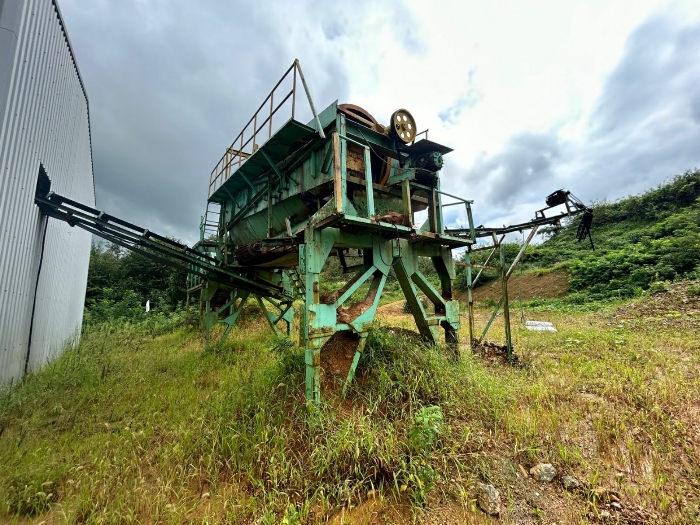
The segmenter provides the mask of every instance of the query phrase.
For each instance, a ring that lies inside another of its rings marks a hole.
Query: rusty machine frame
[[[504,295],[486,329],[502,306],[505,316],[509,356],[512,352],[506,281],[540,225],[553,223],[565,216],[591,211],[565,191],[556,192],[531,222],[507,228],[475,228],[470,201],[441,191],[439,173],[450,148],[427,139],[427,130],[419,133],[413,116],[406,109],[395,110],[387,127],[379,123],[367,111],[355,105],[334,103],[317,113],[299,62],[295,60],[218,162],[210,176],[208,202],[200,226],[200,240],[191,248],[157,235],[135,225],[44,190],[35,198],[44,213],[142,254],[188,270],[187,305],[198,296],[200,316],[207,331],[219,322],[225,326],[220,342],[230,333],[247,301],[255,300],[275,333],[291,336],[295,305],[300,308],[299,325],[300,345],[305,348],[307,400],[318,405],[321,399],[321,348],[336,331],[350,331],[359,341],[346,380],[346,387],[353,379],[390,270],[394,271],[423,340],[438,344],[443,331],[446,345],[457,353],[460,324],[459,304],[452,294],[455,270],[452,249],[466,248],[470,344],[474,341],[472,288],[480,277],[472,278],[471,253],[484,247],[476,243],[481,236],[493,239],[489,259],[499,250]],[[322,270],[330,257],[337,257],[342,271],[352,276],[343,287],[322,293]],[[528,241],[508,270],[505,264],[503,241],[505,233],[531,228]],[[445,228],[442,208],[453,205],[464,206],[469,226],[459,229]],[[297,120],[299,82],[313,117],[307,124]],[[436,286],[419,269],[419,257],[430,258],[440,281]],[[564,203],[566,212],[545,218],[544,210]],[[427,210],[427,221],[416,223],[416,212]],[[418,295],[427,297],[431,308],[425,308]]]

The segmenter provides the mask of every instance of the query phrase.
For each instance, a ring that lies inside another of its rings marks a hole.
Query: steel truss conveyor
[[[293,299],[290,293],[277,283],[262,279],[258,273],[247,274],[222,267],[216,258],[123,220],[50,191],[44,195],[35,195],[35,202],[45,215],[65,222],[72,226],[76,226],[113,243],[149,258],[198,276],[203,279],[230,286],[253,293],[285,300]]]

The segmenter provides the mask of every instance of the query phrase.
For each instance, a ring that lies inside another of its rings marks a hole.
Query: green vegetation
[[[324,379],[325,404],[310,411],[303,402],[304,354],[286,339],[274,339],[260,319],[249,314],[221,349],[204,351],[201,333],[182,328],[146,332],[143,327],[101,325],[86,330],[81,344],[0,398],[0,516],[10,521],[36,517],[36,521],[79,523],[185,523],[320,523],[342,511],[351,516],[370,505],[381,522],[405,523],[430,517],[459,516],[478,519],[472,491],[476,481],[492,483],[503,491],[506,523],[518,516],[544,516],[547,523],[582,523],[600,508],[585,494],[566,494],[555,481],[549,489],[522,477],[519,471],[541,461],[553,463],[559,472],[617,492],[626,508],[638,508],[657,518],[649,522],[690,523],[697,512],[700,456],[695,428],[700,388],[700,355],[695,351],[698,332],[697,298],[689,292],[668,308],[630,317],[637,310],[550,315],[560,332],[553,334],[532,333],[514,326],[522,367],[515,368],[463,352],[459,363],[450,362],[444,349],[426,347],[396,328],[379,328],[372,333],[348,399],[341,399],[335,375]],[[548,501],[533,509],[526,499],[544,490]]]
[[[138,322],[157,315],[166,317],[183,308],[186,296],[185,285],[186,273],[132,252],[125,250],[114,244],[92,244],[85,303],[85,325],[106,322],[125,321]],[[146,317],[145,307],[146,301],[150,301],[152,312]]]
[[[635,196],[613,203],[602,202],[594,203],[594,218],[592,230],[595,247],[593,252],[587,239],[577,244],[575,237],[579,221],[571,221],[561,228],[546,230],[547,240],[543,243],[529,248],[522,264],[522,271],[537,273],[554,269],[569,271],[571,295],[555,304],[582,305],[586,303],[639,296],[644,290],[664,288],[662,284],[700,277],[700,170],[693,170],[677,176],[670,181],[639,196]],[[518,244],[508,244],[506,254],[508,260],[512,260],[519,249]],[[483,282],[496,278],[496,273],[486,271],[483,276]],[[488,254],[481,252],[472,257],[477,262],[482,262]]]

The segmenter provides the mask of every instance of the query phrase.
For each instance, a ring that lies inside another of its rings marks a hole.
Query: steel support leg
[[[469,345],[470,349],[474,350],[474,338],[475,334],[474,329],[474,306],[472,285],[473,287],[472,278],[472,270],[470,254],[468,250],[465,255],[467,286],[468,313],[469,333]]]
[[[354,355],[342,393],[343,397],[345,397],[347,393],[347,389],[354,379],[357,366],[361,357],[363,351],[366,344],[367,337],[367,333],[362,333],[359,343]]]
[[[501,243],[500,248],[501,278],[502,288],[502,296],[505,330],[507,353],[507,358],[510,362],[513,358],[513,353],[511,333],[510,317],[508,293],[508,289],[507,285],[508,281],[508,276],[505,261],[505,245]]]

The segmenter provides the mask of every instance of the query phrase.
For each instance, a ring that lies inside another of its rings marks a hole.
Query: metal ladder
[[[202,218],[200,225],[200,240],[204,240],[212,236],[217,237],[219,232],[219,226],[221,210],[221,207],[219,203],[208,201],[205,214]]]

